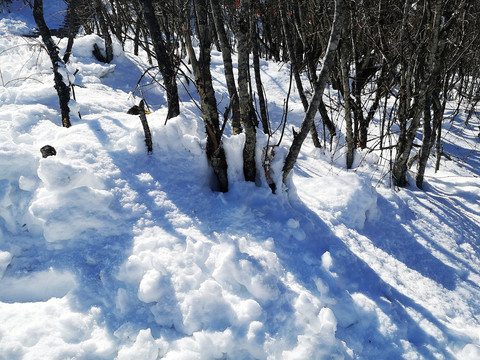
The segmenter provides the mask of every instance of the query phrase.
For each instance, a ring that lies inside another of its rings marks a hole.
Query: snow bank
[[[5,359],[23,359],[27,360],[44,359],[59,360],[69,358],[110,359],[114,358],[116,352],[114,340],[101,325],[102,321],[98,307],[84,313],[73,311],[69,305],[69,300],[65,297],[61,299],[53,298],[43,302],[24,303],[18,302],[11,304],[0,302],[0,321],[2,329],[0,340],[0,358]]]

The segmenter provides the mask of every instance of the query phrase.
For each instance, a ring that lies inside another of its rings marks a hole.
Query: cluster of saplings
[[[286,108],[282,119],[275,119],[276,130],[271,125],[268,113],[268,102],[263,90],[259,59],[263,58],[290,64],[291,79],[306,111],[301,127],[296,131],[283,167],[282,181],[287,181],[304,141],[309,134],[316,147],[331,145],[333,139],[340,136],[346,147],[346,167],[351,169],[357,148],[379,151],[389,150],[391,157],[388,171],[395,186],[406,186],[408,167],[417,162],[416,185],[422,189],[426,164],[432,153],[437,170],[442,154],[442,123],[465,111],[465,124],[478,115],[475,111],[480,99],[480,2],[467,0],[263,0],[66,0],[65,33],[70,40],[62,58],[44,21],[42,0],[31,0],[30,4],[40,33],[53,65],[55,84],[59,97],[63,126],[70,126],[69,108],[70,86],[62,77],[60,69],[68,62],[74,39],[78,32],[97,33],[104,39],[104,49],[94,48],[93,52],[101,62],[109,62],[113,59],[112,36],[120,42],[133,41],[136,54],[142,48],[161,75],[168,104],[168,119],[180,114],[177,86],[179,76],[188,76],[180,71],[181,60],[188,56],[199,98],[207,139],[206,154],[218,181],[218,191],[228,191],[227,164],[221,138],[226,124],[230,124],[233,134],[246,133],[243,154],[245,180],[256,180],[256,132],[260,130],[269,135],[286,129]],[[210,68],[211,49],[221,50],[230,103],[222,115],[218,110]],[[275,191],[269,166],[278,142],[265,147],[263,163],[267,180]],[[339,101],[324,103],[324,90],[328,85],[337,92]],[[446,103],[457,105],[457,110],[446,116]],[[234,76],[232,56],[235,52],[238,72]],[[375,134],[369,128],[374,121],[379,129]],[[321,123],[313,121],[318,112]],[[318,138],[320,126],[324,139]]]

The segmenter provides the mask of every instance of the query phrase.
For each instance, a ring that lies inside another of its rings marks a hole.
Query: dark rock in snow
[[[47,158],[49,156],[54,156],[56,155],[56,151],[55,148],[49,145],[44,145],[40,150],[40,151],[42,154],[43,158]]]

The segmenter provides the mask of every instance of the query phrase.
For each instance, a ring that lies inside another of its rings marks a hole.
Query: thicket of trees
[[[425,169],[428,160],[434,158],[438,169],[442,152],[442,124],[456,114],[446,116],[446,101],[456,101],[458,111],[466,109],[466,122],[479,114],[474,111],[480,99],[480,2],[467,0],[260,0],[66,0],[68,9],[65,24],[70,42],[63,59],[58,56],[58,49],[52,48],[41,20],[41,0],[31,2],[42,35],[55,68],[67,62],[74,38],[81,27],[85,33],[98,33],[104,40],[104,49],[92,49],[100,61],[109,62],[113,59],[112,36],[120,42],[133,41],[137,54],[140,48],[146,51],[161,74],[168,104],[168,119],[180,113],[177,83],[181,59],[188,55],[200,101],[207,140],[207,156],[217,178],[219,191],[228,191],[227,165],[221,139],[228,120],[234,135],[245,131],[244,172],[246,181],[254,181],[258,177],[255,157],[256,131],[272,134],[267,104],[261,84],[260,58],[291,64],[292,79],[305,110],[305,118],[291,145],[283,170],[283,181],[287,180],[303,142],[309,133],[316,147],[323,146],[317,130],[322,129],[324,146],[340,135],[347,148],[346,167],[351,169],[357,148],[392,152],[390,173],[395,186],[407,185],[407,169],[416,160],[416,185],[422,189]],[[230,105],[222,115],[218,110],[210,70],[210,54],[213,47],[222,52]],[[323,102],[323,92],[327,84],[339,93],[338,107]],[[263,150],[267,181],[271,181],[268,164],[272,160],[274,144]],[[238,76],[234,77],[232,59],[235,52],[238,60]],[[372,136],[370,129],[373,120],[379,124],[380,132]],[[68,111],[64,110],[60,96],[63,124],[67,126]],[[57,91],[62,92],[60,80],[55,76]],[[345,120],[344,126],[335,122],[338,117]],[[199,47],[197,55],[194,51],[194,38]],[[341,117],[331,116],[336,112],[343,112]],[[322,123],[314,122],[317,113]]]

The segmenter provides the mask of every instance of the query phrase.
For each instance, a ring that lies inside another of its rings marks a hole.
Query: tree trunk
[[[402,53],[400,75],[399,104],[398,119],[400,131],[397,145],[396,154],[392,169],[392,177],[394,185],[402,187],[407,185],[407,172],[408,168],[407,164],[413,144],[414,138],[419,125],[419,117],[421,113],[417,109],[418,119],[416,115],[407,130],[407,122],[410,117],[409,110],[412,96],[410,90],[412,78],[412,63],[416,63],[416,58],[421,54],[417,54],[415,59],[406,58]],[[408,12],[410,11],[412,0],[408,0],[404,3],[400,43],[401,47],[406,47],[409,40],[407,35],[408,29]]]
[[[159,69],[162,74],[167,97],[168,109],[167,119],[168,119],[178,116],[180,113],[178,90],[176,82],[176,71],[163,41],[162,34],[160,30],[159,24],[155,15],[155,10],[152,3],[152,0],[140,0],[142,5],[145,21],[149,30],[156,55]]]
[[[427,78],[428,94],[427,95],[423,131],[423,136],[415,181],[418,188],[423,189],[424,174],[432,146],[435,139],[435,135],[432,136],[431,119],[431,112],[430,108],[432,104],[432,100],[435,96],[437,100],[440,95],[440,89],[437,87],[440,82],[440,67],[443,59],[439,59],[442,50],[440,44],[440,36],[442,12],[442,0],[436,0],[433,7],[434,16],[432,28],[433,35],[430,45],[430,51],[427,65],[426,63],[428,77]],[[434,114],[434,132],[440,117],[443,117],[443,110],[439,116],[441,108],[438,103],[434,107],[436,110]]]
[[[101,36],[103,37],[105,46],[105,56],[102,55],[98,46],[94,45],[94,54],[100,62],[109,63],[113,60],[113,45],[109,30],[103,13],[104,11],[104,7],[101,0],[96,0],[95,5],[95,9],[100,28],[101,32]]]
[[[346,162],[346,168],[351,169],[353,164],[355,148],[355,141],[353,129],[352,124],[352,115],[351,106],[350,89],[349,70],[349,66],[346,51],[346,44],[344,43],[341,50],[340,60],[341,64],[341,73],[343,93],[344,103],[344,111],[346,127],[346,143],[347,147]]]
[[[78,2],[69,1],[67,9],[67,16],[68,36],[68,40],[66,50],[63,57],[63,61],[65,64],[68,63],[72,50],[75,37],[79,30],[81,25],[76,11],[76,6],[82,6],[82,1],[76,1]]]
[[[256,167],[255,154],[256,142],[255,115],[253,109],[252,101],[249,92],[249,56],[250,52],[249,35],[249,17],[251,0],[242,0],[240,6],[238,21],[237,35],[238,43],[238,87],[240,111],[240,117],[245,129],[245,143],[243,151],[243,162],[244,176],[246,181],[255,181],[256,175]]]
[[[287,17],[285,7],[284,0],[280,0],[280,13],[282,21],[282,27],[284,32],[284,36],[291,65],[297,89],[304,108],[305,112],[307,111],[309,105],[306,97],[300,75],[298,62],[292,38],[295,35],[291,32],[287,23]],[[320,141],[318,137],[318,133],[316,129],[314,121],[311,123],[310,133],[315,147],[320,148],[321,146]]]
[[[331,120],[328,114],[328,112],[324,103],[322,99],[319,104],[319,106],[318,110],[322,118],[322,120],[325,126],[328,129],[330,137],[329,135],[330,147],[332,144],[333,139],[336,135],[336,129],[334,124]]]
[[[219,0],[210,0],[215,26],[222,54],[224,66],[224,72],[228,91],[230,99],[230,106],[232,113],[232,134],[240,134],[242,131],[240,120],[239,100],[234,77],[230,43],[228,40],[223,21],[223,17],[219,3]]]
[[[194,73],[197,90],[200,97],[202,116],[204,121],[207,137],[206,154],[218,181],[218,187],[221,192],[228,192],[228,184],[227,165],[225,153],[221,142],[222,132],[220,128],[217,107],[210,69],[210,54],[211,40],[208,27],[207,14],[207,0],[195,0],[194,5],[197,22],[200,47],[199,58],[197,59],[193,48],[190,36],[190,29],[186,29],[185,34],[187,49]]]
[[[270,126],[267,112],[267,108],[261,76],[260,65],[259,52],[256,26],[255,17],[253,17],[252,24],[252,42],[253,62],[255,81],[257,90],[259,107],[260,111],[260,115],[263,131],[266,135],[270,134]]]
[[[307,111],[301,125],[300,131],[294,139],[287,155],[283,169],[282,181],[285,183],[298,157],[302,145],[307,135],[310,130],[321,101],[328,77],[338,45],[341,35],[344,19],[344,9],[345,5],[344,0],[335,0],[335,15],[326,52],[320,73],[316,82],[313,96],[311,100]]]
[[[426,165],[430,153],[432,141],[432,137],[431,116],[430,101],[427,100],[425,106],[423,120],[423,131],[422,144],[418,155],[417,170],[417,174],[415,179],[416,185],[419,189],[423,189],[423,182]]]
[[[143,101],[142,99],[139,105],[139,116],[141,121],[145,136],[145,142],[147,149],[148,153],[153,153],[152,137],[150,129],[147,121],[144,103],[144,99]]]
[[[70,98],[70,89],[67,83],[69,79],[64,79],[60,71],[60,69],[64,70],[64,73],[67,73],[64,62],[61,59],[59,55],[59,50],[51,36],[50,31],[45,22],[43,12],[43,0],[34,0],[33,15],[43,41],[45,45],[53,67],[55,86],[58,95],[61,115],[62,119],[62,125],[67,128],[71,126],[70,118],[69,114],[70,110],[68,105]]]

